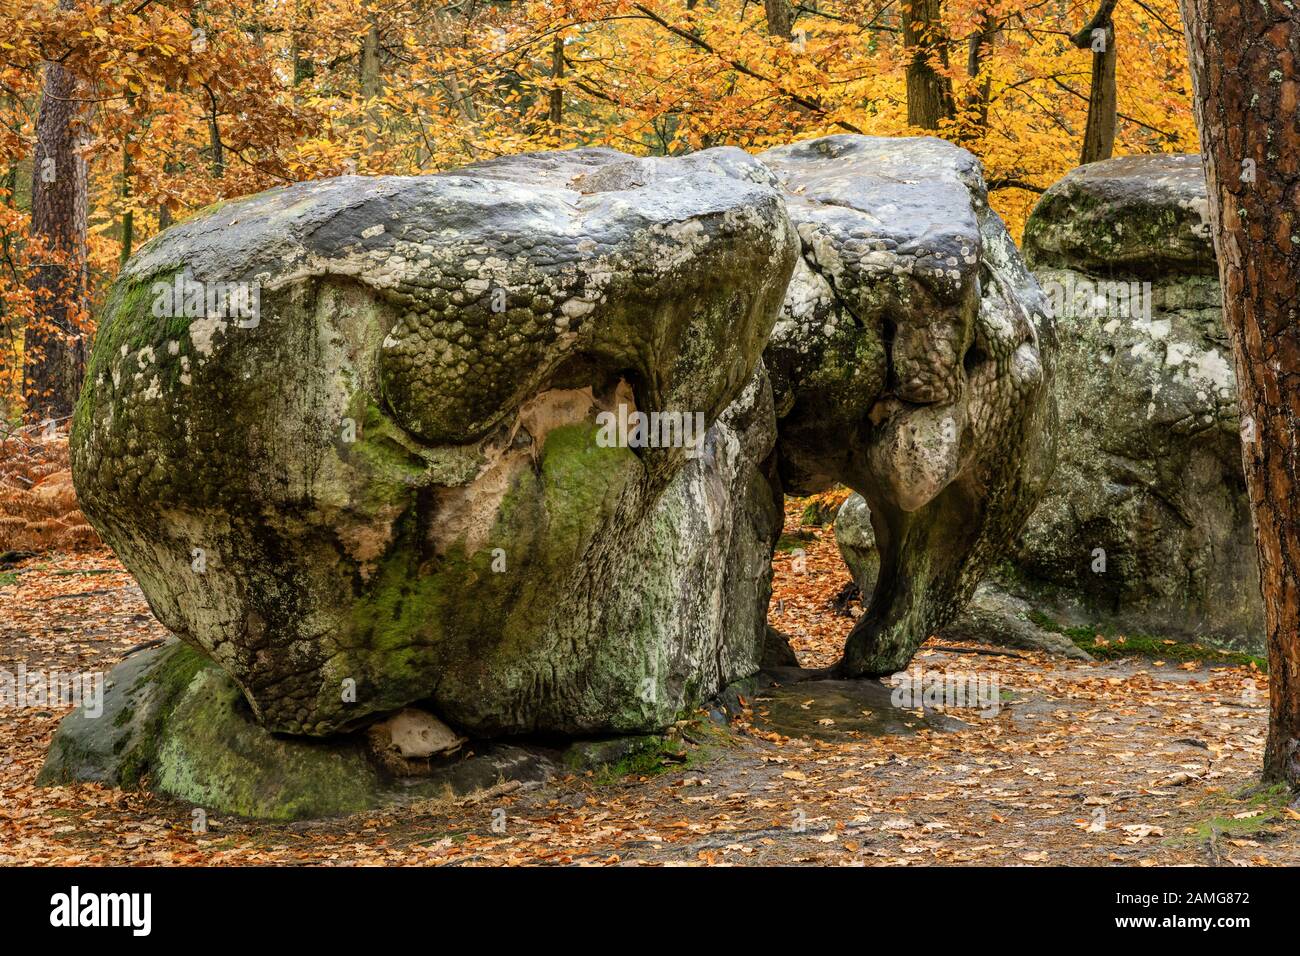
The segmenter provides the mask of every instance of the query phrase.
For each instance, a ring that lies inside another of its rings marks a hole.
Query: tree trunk
[[[1103,0],[1096,14],[1071,40],[1078,48],[1092,50],[1092,64],[1089,103],[1083,144],[1081,149],[1080,166],[1112,157],[1117,125],[1117,97],[1115,36],[1112,16],[1117,0]]]
[[[548,122],[552,125],[558,125],[562,122],[563,112],[563,90],[558,84],[558,80],[563,76],[564,62],[564,40],[558,33],[553,40],[551,71],[552,80],[556,81],[549,94]]]
[[[212,175],[216,178],[223,178],[225,166],[224,155],[224,146],[220,131],[217,99],[211,87],[205,83],[204,87],[209,97],[209,111],[207,117],[209,136],[209,146]]]
[[[132,193],[133,162],[130,150],[131,136],[129,132],[124,135],[122,145],[122,159],[121,184],[119,195],[122,200],[129,201]],[[129,260],[132,251],[134,236],[134,211],[128,207],[123,214],[121,230],[121,248],[119,260],[119,268]],[[135,94],[128,94],[127,99],[128,108],[134,108]]]
[[[945,68],[948,64],[941,24],[941,0],[904,0],[902,11],[903,40],[906,47],[912,53],[906,72],[907,117],[909,125],[930,129],[938,129],[941,120],[954,118],[955,112],[951,83],[936,67],[936,63]]]
[[[453,105],[467,122],[475,124],[478,120],[476,108],[473,102],[471,92],[465,90],[455,70],[448,73],[442,85]],[[447,47],[451,42],[447,22],[449,15],[439,11],[434,11],[430,19],[433,35],[440,46]]]
[[[24,333],[24,395],[29,415],[38,419],[63,418],[70,415],[85,371],[85,342],[81,325],[87,285],[87,174],[85,161],[78,150],[82,136],[77,79],[58,62],[45,63],[33,169],[31,239],[44,250],[28,281],[35,298],[35,312]],[[70,2],[62,0],[61,9],[69,9]]]
[[[129,260],[132,251],[134,236],[134,211],[127,207],[123,214],[121,230],[121,247],[119,261],[119,267],[123,265]],[[122,154],[122,165],[120,198],[128,202],[131,197],[131,181],[133,173],[133,164],[128,141],[124,139]]]
[[[368,100],[378,97],[381,93],[380,80],[380,32],[377,22],[371,20],[363,42],[361,54],[360,79],[362,96]]]
[[[299,38],[304,23],[310,24],[314,17],[314,12],[310,4],[304,6],[295,0],[291,28],[291,39],[290,52],[292,67],[292,84],[295,89],[304,82],[313,78],[315,74],[315,63],[309,58],[304,56]]]
[[[967,119],[961,138],[965,142],[974,142],[981,138],[987,130],[991,87],[991,72],[981,70],[984,50],[991,44],[997,29],[996,19],[986,13],[982,18],[979,29],[974,32],[968,40],[967,73],[972,82],[966,105]]]
[[[783,38],[788,40],[792,38],[794,12],[789,0],[764,0],[764,7],[769,35]]]
[[[1300,11],[1284,0],[1239,3],[1226,0],[1181,0],[1195,91],[1195,107],[1209,192],[1210,218],[1224,296],[1224,318],[1232,344],[1242,418],[1243,457],[1256,536],[1268,642],[1270,711],[1263,777],[1300,789],[1300,388],[1300,312],[1295,297],[1300,284],[1300,58]]]

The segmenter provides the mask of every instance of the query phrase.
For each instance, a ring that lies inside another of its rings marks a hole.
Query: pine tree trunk
[[[1300,386],[1300,310],[1295,296],[1300,280],[1300,10],[1284,0],[1260,0],[1245,4],[1227,0],[1181,0],[1195,90],[1195,106],[1209,191],[1211,224],[1224,296],[1224,317],[1232,343],[1242,419],[1243,457],[1255,528],[1268,640],[1270,715],[1263,776],[1300,790]]]
[[[32,242],[46,249],[28,281],[35,298],[35,314],[25,330],[24,395],[29,416],[40,420],[70,416],[85,370],[85,342],[79,323],[85,304],[87,280],[87,175],[85,162],[78,150],[82,136],[78,84],[75,77],[58,62],[45,63],[33,169],[31,234]]]

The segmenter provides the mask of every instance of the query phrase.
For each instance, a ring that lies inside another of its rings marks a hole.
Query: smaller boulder
[[[367,732],[367,742],[372,756],[380,765],[396,776],[426,776],[431,770],[430,759],[436,755],[449,755],[458,751],[467,740],[436,717],[425,711],[408,707],[388,718],[372,725]]]
[[[1027,602],[1003,591],[986,581],[978,587],[971,600],[960,615],[941,632],[944,639],[1027,650],[1042,651],[1055,656],[1079,660],[1093,660],[1091,656],[1067,637],[1039,626],[1031,617],[1031,607]]]

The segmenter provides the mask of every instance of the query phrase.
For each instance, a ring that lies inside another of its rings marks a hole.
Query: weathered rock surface
[[[1055,307],[1060,348],[1057,379],[1061,419],[1059,465],[1042,503],[1027,526],[1002,582],[1062,622],[1095,625],[1256,649],[1263,645],[1263,624],[1255,554],[1242,468],[1237,407],[1229,346],[1222,324],[1219,283],[1208,227],[1207,197],[1200,159],[1195,154],[1120,158],[1077,168],[1045,193],[1026,225],[1025,256]]]
[[[874,519],[880,571],[867,608],[847,640],[841,671],[848,675],[893,673],[907,664],[919,643],[954,618],[992,562],[998,559],[1040,497],[1053,463],[1054,407],[1050,389],[1054,335],[1045,302],[1000,219],[989,208],[978,163],[970,153],[940,140],[835,136],[773,149],[759,157],[780,179],[803,250],[765,356],[777,405],[779,475],[785,491],[808,495],[841,483],[864,495]]]
[[[775,439],[771,394],[760,358],[796,256],[796,241],[768,172],[739,150],[722,149],[679,160],[636,160],[604,149],[519,157],[437,177],[346,178],[293,186],[230,203],[171,229],[147,245],[123,270],[104,313],[74,425],[73,468],[83,508],[139,581],[158,619],[230,674],[268,731],[330,735],[419,700],[469,734],[622,732],[654,729],[758,666],[777,504],[761,468]],[[601,441],[600,412],[684,414],[651,448]],[[233,287],[259,307],[239,312],[211,292]],[[708,434],[690,450],[681,439],[698,414]]]

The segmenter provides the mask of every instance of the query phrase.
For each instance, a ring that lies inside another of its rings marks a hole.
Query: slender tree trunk
[[[783,38],[788,40],[792,38],[793,32],[794,12],[789,0],[764,0],[764,7],[769,35]]]
[[[132,192],[133,161],[130,149],[131,136],[129,132],[124,135],[122,147],[122,162],[120,196],[122,200],[127,201],[131,198]],[[132,251],[134,235],[134,214],[132,209],[128,208],[123,212],[121,231],[121,248],[119,265],[124,265],[130,257]],[[135,94],[128,94],[127,99],[128,108],[134,107]]]
[[[1078,48],[1092,50],[1092,63],[1089,102],[1083,145],[1081,149],[1080,166],[1112,157],[1117,125],[1117,86],[1116,71],[1117,59],[1113,21],[1113,10],[1118,0],[1103,0],[1092,20],[1071,38]]]
[[[223,178],[225,166],[224,157],[224,147],[220,132],[217,100],[215,94],[208,85],[204,84],[209,100],[209,109],[207,118],[209,135],[209,144],[211,168],[212,173],[215,178]]]
[[[32,272],[28,282],[35,298],[35,312],[25,331],[24,394],[29,416],[41,419],[70,416],[85,370],[85,341],[79,322],[85,306],[87,279],[87,174],[85,161],[78,149],[82,135],[77,79],[59,63],[45,63],[33,169],[31,235],[34,243],[44,247],[40,263]],[[70,9],[70,0],[62,0],[61,9]]]
[[[295,0],[293,21],[291,27],[291,47],[290,51],[292,63],[292,84],[294,88],[298,87],[301,83],[314,77],[315,73],[315,66],[313,61],[308,57],[303,56],[299,38],[304,23],[310,24],[314,14],[312,7],[308,4],[304,5]]]
[[[457,74],[452,70],[443,83],[444,88],[453,104],[465,121],[472,123],[477,122],[478,118],[471,94],[465,90]],[[450,37],[445,13],[434,11],[430,19],[433,34],[439,45],[445,47],[450,45]]]
[[[904,0],[902,10],[902,23],[904,44],[912,53],[906,72],[907,118],[910,125],[928,129],[938,129],[942,119],[953,119],[955,112],[951,83],[935,66],[946,68],[948,63],[941,21],[941,0]]]
[[[974,32],[968,40],[967,61],[967,74],[973,81],[966,105],[968,121],[962,135],[963,141],[972,142],[979,139],[987,129],[991,86],[991,73],[982,70],[982,62],[985,49],[991,44],[997,28],[996,20],[986,13],[982,18],[980,28]]]
[[[1300,310],[1296,297],[1300,279],[1300,9],[1284,0],[1181,0],[1195,90],[1195,107],[1209,192],[1211,221],[1224,298],[1224,317],[1232,344],[1242,418],[1243,456],[1256,536],[1268,640],[1270,717],[1263,776],[1300,790],[1300,387]]]
[[[562,123],[563,115],[563,90],[557,83],[563,75],[564,65],[564,40],[558,33],[553,40],[552,52],[551,75],[553,81],[557,81],[550,91],[549,98],[548,120],[551,125],[556,126]]]
[[[362,96],[367,102],[366,115],[371,129],[365,151],[371,155],[379,149],[382,137],[381,132],[383,112],[378,100],[383,93],[381,69],[381,34],[376,15],[372,12],[370,16],[369,25],[363,41],[360,59],[360,87]]]
[[[121,247],[119,264],[124,265],[130,257],[132,251],[134,236],[134,212],[128,207],[123,214],[121,230]],[[133,173],[133,165],[132,158],[128,150],[128,144],[124,141],[123,147],[120,197],[125,201],[131,199],[131,181]]]
[[[380,79],[380,32],[377,22],[372,19],[364,39],[361,54],[360,79],[362,96],[368,100],[376,98],[381,94]]]

